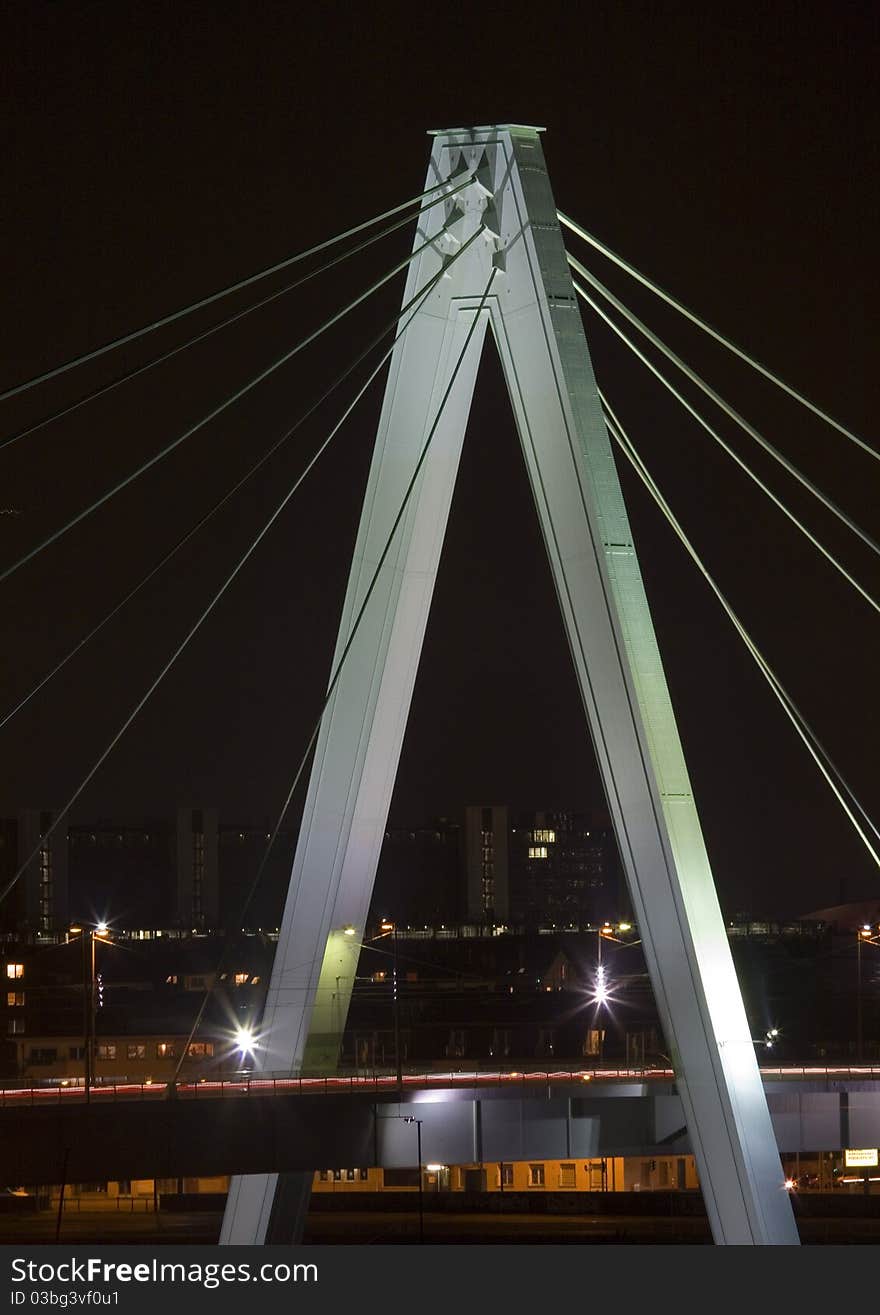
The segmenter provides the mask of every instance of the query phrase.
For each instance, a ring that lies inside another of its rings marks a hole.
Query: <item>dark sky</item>
[[[649,4],[438,7],[69,4],[20,6],[5,18],[2,381],[6,387],[266,266],[421,190],[432,127],[498,121],[539,123],[559,205],[868,439],[876,437],[877,10],[869,4],[717,7]],[[413,824],[476,800],[601,809],[600,788],[497,362],[486,353],[392,808],[394,821]],[[172,812],[178,803],[217,804],[229,822],[274,817],[323,695],[381,394],[374,390],[72,814],[130,819]],[[878,888],[878,875],[669,531],[625,470],[621,474],[724,909],[798,913]],[[877,813],[877,618],[599,327],[587,324],[598,376],[719,582],[870,810]],[[401,280],[2,587],[4,708],[27,690],[300,413],[396,310]],[[12,560],[206,411],[407,253],[412,234],[402,230],[355,261],[0,455],[0,524],[0,560]],[[56,805],[68,795],[338,414],[327,405],[248,487],[34,703],[3,731],[0,809]],[[878,465],[754,377],[595,257],[587,262],[878,538]],[[142,343],[3,407],[2,432],[11,432],[146,358]],[[876,594],[877,559],[760,455],[754,464]],[[150,340],[165,349],[186,334],[175,330]]]

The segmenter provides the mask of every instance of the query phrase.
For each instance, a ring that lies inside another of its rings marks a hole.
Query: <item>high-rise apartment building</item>
[[[508,854],[509,811],[506,805],[468,805],[465,810],[465,916],[468,923],[505,922],[509,915],[509,877]]]
[[[29,855],[34,855],[10,896],[8,909],[2,920],[7,930],[22,930],[35,937],[50,937],[63,930],[69,922],[68,862],[67,826],[64,820],[48,835],[56,816],[53,811],[30,809],[18,812],[17,817],[4,820],[0,826],[0,875],[4,884],[13,879]]]
[[[219,922],[218,827],[218,811],[214,809],[180,808],[177,817],[177,919],[180,924],[196,930],[203,930],[216,927]]]
[[[566,925],[600,921],[606,917],[623,916],[627,910],[620,907],[620,886],[616,839],[610,825],[598,825],[587,815],[566,811],[517,813],[510,831],[508,859],[511,921],[520,924]]]

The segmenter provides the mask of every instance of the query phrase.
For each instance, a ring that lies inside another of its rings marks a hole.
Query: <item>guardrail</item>
[[[100,1082],[89,1087],[88,1100],[97,1104],[125,1100],[207,1099],[281,1095],[383,1093],[400,1089],[395,1072],[380,1072],[299,1076],[264,1074],[179,1082]],[[403,1090],[442,1086],[523,1087],[563,1083],[674,1081],[672,1068],[580,1068],[574,1069],[483,1070],[477,1069],[402,1074]],[[33,1086],[32,1081],[22,1080],[0,1084],[0,1110],[28,1105],[39,1106],[87,1101],[82,1081]],[[880,1081],[880,1066],[815,1066],[780,1065],[760,1067],[765,1080],[827,1080],[858,1079]]]

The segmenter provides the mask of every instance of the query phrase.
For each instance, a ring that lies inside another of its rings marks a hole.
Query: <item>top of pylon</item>
[[[533,125],[506,123],[459,127],[432,130],[428,130],[428,135],[432,136],[445,135],[453,136],[494,131],[525,132],[534,132],[538,133],[546,131],[544,127]]]

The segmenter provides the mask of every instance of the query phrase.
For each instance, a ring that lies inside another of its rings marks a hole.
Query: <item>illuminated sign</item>
[[[878,1149],[845,1149],[845,1165],[847,1168],[856,1167],[861,1167],[865,1168],[878,1166]]]

